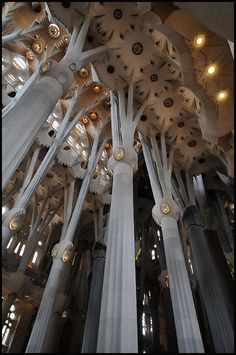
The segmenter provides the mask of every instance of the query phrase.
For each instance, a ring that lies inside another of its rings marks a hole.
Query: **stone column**
[[[104,271],[105,261],[105,254],[106,246],[98,242],[95,246],[93,254],[94,255],[93,268],[93,273],[91,286],[89,299],[87,313],[85,326],[82,346],[81,353],[96,353],[99,320],[101,303],[102,291]]]
[[[108,229],[108,235],[106,259],[99,326],[97,346],[97,352],[104,353],[109,353],[138,352],[137,323],[136,290],[135,267],[135,249],[134,226],[133,197],[133,171],[137,171],[137,155],[133,147],[134,133],[145,106],[141,106],[135,116],[133,110],[133,84],[131,79],[128,89],[128,98],[126,103],[124,90],[118,90],[118,106],[114,94],[110,91],[111,105],[111,113],[113,153],[108,162],[109,168],[114,172],[112,196]]]
[[[151,138],[152,150],[143,136],[144,135],[140,135],[145,160],[156,204],[153,208],[152,213],[153,218],[157,224],[161,226],[169,280],[169,284],[172,303],[179,351],[181,353],[203,353],[204,351],[201,335],[195,308],[189,279],[186,266],[177,223],[179,216],[179,211],[177,206],[171,196],[171,180],[173,152],[170,150],[169,159],[167,159],[165,139],[163,133],[161,133],[161,153],[154,135]],[[157,173],[154,167],[154,161],[156,163]],[[159,185],[157,182],[159,179]]]
[[[190,206],[184,211],[183,220],[184,224],[187,229],[197,275],[207,315],[215,350],[218,353],[224,353],[233,352],[234,345],[233,334],[233,329],[231,324],[218,278],[217,271],[216,271],[210,254],[204,232],[203,222],[199,210],[196,206]]]
[[[4,187],[15,171],[17,167],[24,157],[32,144],[38,131],[49,115],[57,102],[73,83],[73,75],[70,69],[65,65],[51,61],[42,64],[42,68],[47,69],[47,74],[43,77],[35,84],[27,95],[23,95],[19,101],[5,116],[2,127],[2,154],[3,158],[2,165],[2,186]]]
[[[190,284],[187,271],[177,224],[178,214],[178,208],[173,200],[164,198],[164,199],[155,205],[153,209],[153,217],[155,221],[161,225],[163,237],[166,259],[172,303],[176,329],[178,346],[180,353],[204,353],[204,350],[199,327],[195,308]]]
[[[62,231],[60,242],[56,244],[52,251],[52,255],[54,258],[52,266],[44,293],[29,341],[25,353],[38,353],[43,352],[49,348],[50,348],[50,339],[48,335],[50,332],[50,324],[54,324],[50,320],[55,307],[56,300],[58,295],[58,290],[61,283],[67,281],[64,280],[66,269],[70,263],[73,255],[73,240],[75,232],[82,210],[92,176],[103,149],[105,141],[103,141],[98,149],[98,145],[101,131],[102,130],[98,128],[97,134],[95,136],[85,177],[82,183],[78,197],[65,234]]]
[[[108,232],[108,237],[103,289],[99,326],[97,349],[97,353],[121,353],[138,352],[137,331],[136,285],[135,276],[135,256],[134,233],[133,206],[133,170],[127,163],[117,162],[114,168],[114,175],[112,196]]]

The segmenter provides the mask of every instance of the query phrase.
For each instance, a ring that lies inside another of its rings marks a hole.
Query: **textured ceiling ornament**
[[[37,134],[35,139],[38,144],[48,148],[50,147],[55,137],[56,133],[55,129],[54,129],[48,125],[50,124],[45,123],[45,125],[43,125]]]
[[[202,105],[200,100],[198,98],[189,88],[182,86],[181,85],[178,89],[179,95],[182,97],[185,104],[188,108],[188,111],[192,112],[194,114],[200,115],[202,109]]]
[[[115,53],[119,56],[122,63],[123,63],[124,69],[127,68],[129,72],[134,72],[134,77],[139,78],[144,69],[152,63],[156,62],[155,61],[154,49],[152,37],[148,32],[137,27],[134,32],[133,30],[125,33],[115,45],[112,45],[116,48]]]
[[[161,128],[160,122],[160,118],[155,112],[153,107],[146,107],[144,111],[140,118],[137,128],[140,131],[146,136],[149,136],[153,131],[154,130],[160,130]]]
[[[91,193],[101,194],[107,190],[110,185],[110,180],[105,179],[101,176],[98,175],[97,177],[91,180],[89,188]]]
[[[76,26],[80,27],[82,24],[85,16],[88,10],[89,4],[89,2],[47,2],[48,7],[52,15],[71,32],[72,32],[74,26]]]
[[[173,86],[177,86],[176,85],[179,81],[181,74],[178,68],[172,64],[167,62],[162,58],[156,58],[155,62],[151,65],[146,67],[141,74],[142,78],[137,82],[135,86],[137,93],[137,97],[140,99],[146,99],[148,104],[155,103],[157,97],[161,96],[160,95],[173,90]]]
[[[207,142],[200,136],[195,135],[195,136],[185,138],[182,143],[178,145],[175,150],[175,156],[176,160],[183,168],[186,167],[190,167],[194,161],[195,162],[199,161],[199,159],[205,159],[205,156],[208,151],[209,153],[209,149],[207,146]]]
[[[120,39],[120,36],[124,36],[127,31],[130,31],[130,29],[135,29],[137,23],[138,15],[138,11],[135,1],[134,3],[130,2],[127,3],[123,2],[111,2],[109,3],[96,3],[93,14],[95,18],[92,25],[93,31],[97,33],[97,39],[103,41],[109,40],[112,41],[116,41]]]
[[[87,165],[87,164],[80,156],[80,159],[73,164],[70,168],[71,173],[74,178],[83,179],[86,173]]]
[[[100,80],[113,91],[117,89],[118,88],[124,88],[127,84],[125,80],[123,79],[126,78],[128,74],[129,76],[129,72],[126,67],[126,66],[123,65],[120,59],[120,55],[118,55],[113,51],[109,51],[106,56],[103,57],[105,58],[101,58],[94,62],[94,66]]]
[[[187,107],[182,98],[179,94],[178,89],[177,90],[165,93],[160,95],[156,100],[155,105],[151,105],[154,109],[155,114],[159,116],[161,124],[165,123],[166,128],[168,126],[170,118],[174,119],[178,117],[182,116],[188,112]]]
[[[57,159],[59,163],[63,165],[69,166],[71,167],[75,162],[77,158],[78,160],[78,153],[67,141],[63,143],[63,144],[59,149],[57,155]],[[70,137],[67,139],[68,140]]]
[[[167,135],[171,137],[169,141],[170,142],[176,146],[180,144],[189,137],[193,136],[197,134],[198,136],[201,135],[200,127],[198,121],[198,119],[190,114],[181,115],[180,116],[172,119],[171,117],[169,120],[169,124],[166,125],[166,131]]]
[[[165,56],[169,57],[169,58],[177,63],[180,63],[180,58],[178,53],[177,52],[175,47],[171,42],[164,34],[159,31],[155,30],[153,30],[152,33],[152,37],[154,42],[155,52],[158,55],[160,55],[160,53]]]
[[[42,20],[46,18],[45,8],[45,4],[44,2],[40,2],[41,6],[41,10],[39,12],[35,12],[32,8],[30,2],[12,2],[12,6],[9,9],[8,15],[10,22],[6,29],[7,34],[8,33],[12,32],[17,28],[24,32],[28,31],[32,26],[34,24],[37,22],[41,22]],[[10,5],[10,2],[6,3]]]

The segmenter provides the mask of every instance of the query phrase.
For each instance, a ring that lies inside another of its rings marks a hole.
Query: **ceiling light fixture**
[[[198,48],[203,47],[206,41],[206,39],[204,35],[200,34],[196,36],[194,40],[194,46]]]

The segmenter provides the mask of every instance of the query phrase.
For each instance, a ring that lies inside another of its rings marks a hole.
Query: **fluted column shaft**
[[[109,353],[138,352],[137,333],[136,283],[135,280],[135,257],[134,234],[133,199],[133,170],[127,163],[117,163],[114,169],[114,175],[112,197],[110,214],[108,232],[108,237],[106,259],[102,297],[97,348],[97,353]]]
[[[81,353],[96,353],[97,339],[98,335],[98,331],[100,312],[102,292],[103,281],[105,262],[105,251],[101,250],[95,250],[95,254],[93,264],[93,273],[91,286],[89,299],[86,320],[85,326],[82,346]]]
[[[177,223],[175,219],[171,217],[163,217],[161,223],[166,259],[169,281],[170,290],[176,329],[178,346],[180,353],[204,353],[204,350],[194,304],[191,288],[181,245]]]
[[[204,233],[203,225],[200,213],[196,206],[190,206],[185,211],[183,217],[183,221],[187,229],[195,266],[200,288],[202,294],[210,328],[215,350],[218,353],[233,352],[234,345],[233,338],[233,331],[219,282],[217,275],[207,244]]]
[[[32,87],[31,91],[22,96],[19,101],[6,115],[3,121],[2,130],[2,154],[3,158],[2,165],[2,186],[4,187],[15,171],[17,167],[24,157],[32,144],[38,131],[53,109],[56,103],[64,93],[65,89],[71,85],[73,81],[73,76],[71,71],[62,64],[56,64],[48,76],[43,77]]]

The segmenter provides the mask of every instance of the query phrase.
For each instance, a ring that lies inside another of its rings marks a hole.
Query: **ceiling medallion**
[[[120,20],[122,18],[122,14],[123,15],[121,10],[119,9],[114,10],[114,14],[113,12],[114,17],[116,20]]]
[[[165,202],[163,202],[160,207],[161,212],[164,214],[168,214],[170,212],[170,208],[169,204],[168,204]]]
[[[150,80],[153,82],[157,81],[158,79],[158,78],[157,74],[153,74],[150,76]]]
[[[181,128],[184,126],[184,122],[181,121],[177,123],[177,126]]]
[[[190,140],[188,143],[189,148],[190,147],[192,147],[196,146],[196,141],[194,140]]]
[[[140,55],[143,51],[143,45],[139,42],[137,42],[133,44],[132,48],[132,52],[136,55]]]
[[[48,34],[51,38],[55,38],[55,39],[59,37],[61,33],[60,30],[60,28],[55,24],[50,24],[48,27]]]
[[[87,124],[89,121],[90,120],[86,117],[82,117],[81,121],[85,124]]]
[[[164,103],[164,106],[168,108],[172,106],[173,104],[173,99],[169,98],[167,98],[166,100],[165,98],[163,105]]]
[[[35,55],[34,55],[33,51],[30,50],[26,52],[26,55],[27,59],[31,60],[35,59]]]
[[[119,161],[123,159],[124,157],[124,149],[120,147],[117,147],[114,152],[114,156],[115,160]]]
[[[79,73],[80,77],[85,78],[87,78],[89,76],[89,72],[87,68],[86,67],[82,67],[81,69],[80,67]]]
[[[90,111],[89,118],[94,121],[95,120],[98,118],[98,115],[96,111],[92,111],[91,113]]]
[[[93,93],[98,94],[101,92],[101,87],[98,85],[93,85],[92,89]]]
[[[44,41],[40,40],[41,39],[37,39],[32,43],[32,47],[33,51],[39,54],[41,54],[43,51],[45,47]]]

